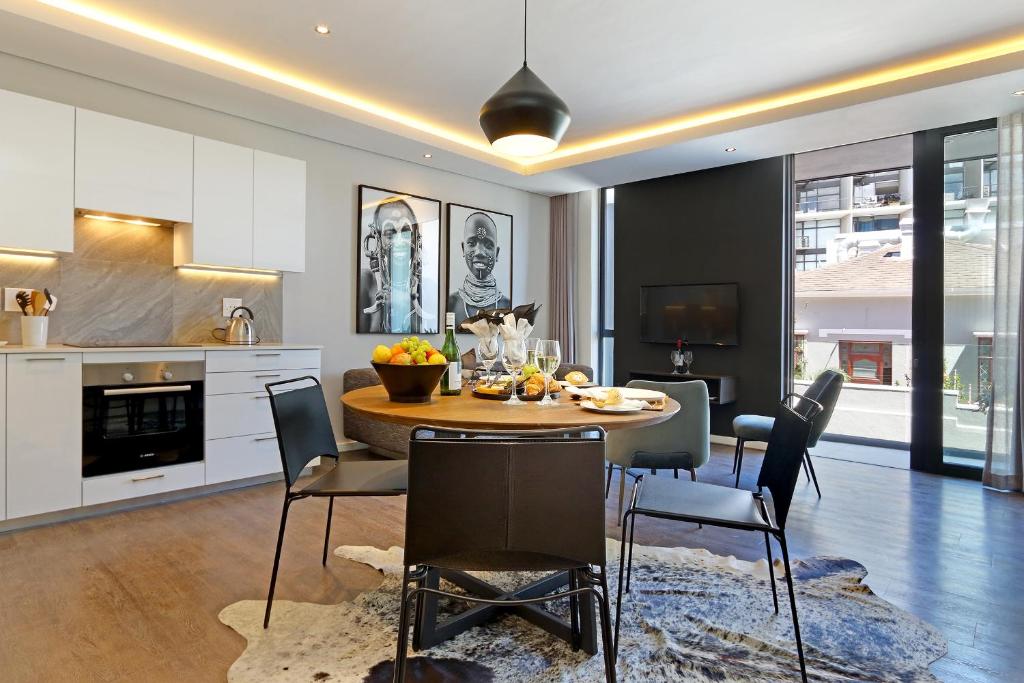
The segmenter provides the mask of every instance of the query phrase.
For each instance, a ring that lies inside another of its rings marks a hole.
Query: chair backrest
[[[564,380],[565,376],[570,372],[575,371],[581,372],[588,377],[591,381],[596,381],[594,369],[590,365],[568,363],[564,363],[559,365],[558,369],[555,371],[554,378],[559,381]]]
[[[410,446],[405,549],[406,565],[422,564],[464,570],[503,570],[518,571],[566,569],[605,562],[604,473],[604,431],[599,427],[521,432],[491,432],[459,431],[427,426],[413,428]]]
[[[266,384],[270,400],[286,484],[290,488],[310,461],[318,457],[338,458],[337,443],[334,436],[325,399],[320,382],[313,376],[299,378]]]
[[[634,453],[640,452],[647,453],[652,460],[650,464],[636,463],[637,467],[657,466],[657,455],[689,453],[694,468],[702,466],[710,459],[710,408],[707,384],[701,380],[678,382],[659,382],[643,380],[630,380],[626,387],[660,391],[680,403],[680,410],[666,422],[634,430],[627,430],[615,436],[617,442],[621,438]]]
[[[343,393],[369,386],[375,386],[381,384],[380,378],[375,369],[371,368],[359,368],[347,370],[343,375]]]
[[[816,445],[820,437],[827,427],[836,406],[845,377],[839,372],[832,370],[826,370],[820,374],[804,393],[804,395],[821,405],[822,411],[815,416],[811,429],[808,441],[808,448]],[[806,414],[806,412],[812,404],[805,402],[798,402],[795,409],[802,414]]]
[[[784,529],[803,459],[813,420],[822,408],[808,400],[804,400],[807,414],[802,414],[783,401],[779,406],[768,442],[757,483],[759,489],[766,488],[770,491],[775,511],[775,522],[780,529]]]

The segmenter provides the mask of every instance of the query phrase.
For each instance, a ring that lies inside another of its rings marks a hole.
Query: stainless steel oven
[[[203,385],[204,363],[197,362],[178,362],[88,364],[83,366],[83,457],[82,472],[84,477],[131,471],[202,460],[204,440],[203,418],[204,394]]]

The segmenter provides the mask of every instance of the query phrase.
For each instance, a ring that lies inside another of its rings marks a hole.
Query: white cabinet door
[[[282,472],[282,467],[276,434],[265,434],[226,438],[207,441],[205,454],[206,468],[205,472],[207,484],[211,484]]]
[[[81,354],[47,353],[34,354],[8,354],[7,370],[7,519],[79,507],[82,501],[82,371]]]
[[[0,247],[69,252],[73,250],[75,109],[70,106],[6,91],[0,91]]]
[[[254,156],[253,267],[296,272],[304,272],[305,265],[306,162],[256,150]]]
[[[197,137],[195,141],[194,196],[191,255],[191,263],[238,267],[252,267],[253,243],[253,149]]]
[[[162,219],[176,222],[191,223],[192,213],[193,135],[82,109],[77,109],[75,149],[75,206],[80,209]]]
[[[6,355],[0,355],[0,520],[6,519],[6,404]]]

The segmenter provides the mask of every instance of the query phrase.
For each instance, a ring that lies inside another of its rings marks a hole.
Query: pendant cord
[[[524,68],[527,64],[527,20],[528,0],[524,0],[524,29],[523,44],[524,60],[523,62]]]

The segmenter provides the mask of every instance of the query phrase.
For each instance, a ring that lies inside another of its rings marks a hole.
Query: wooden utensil
[[[44,316],[46,311],[47,299],[44,293],[37,290],[33,290],[32,295],[32,301],[33,315],[40,316]]]

